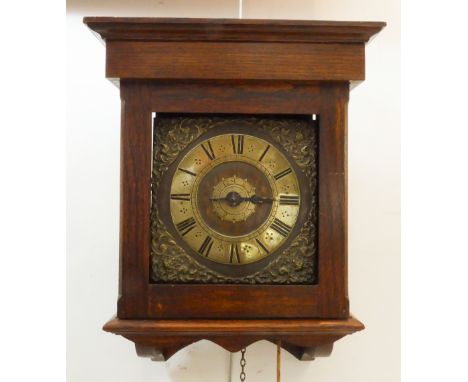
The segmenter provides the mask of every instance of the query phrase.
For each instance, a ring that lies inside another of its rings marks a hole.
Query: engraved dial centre
[[[235,176],[224,178],[217,184],[213,188],[212,200],[213,204],[213,210],[221,220],[236,223],[244,221],[255,212],[255,204],[250,201],[246,200],[255,194],[255,188],[249,183],[247,179],[242,179]]]

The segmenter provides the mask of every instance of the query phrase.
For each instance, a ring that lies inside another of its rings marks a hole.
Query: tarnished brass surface
[[[316,183],[317,153],[316,130],[308,121],[294,118],[270,118],[200,117],[166,116],[156,121],[154,142],[152,232],[152,282],[193,283],[311,283],[315,282],[316,228]],[[241,277],[234,277],[198,261],[196,256],[192,256],[178,243],[181,239],[199,256],[227,266],[245,267],[278,252],[277,256],[262,268]],[[173,173],[169,190],[171,195],[169,212],[175,229],[169,229],[159,215],[156,198],[161,179],[171,165],[178,165]],[[310,191],[306,200],[302,198],[298,176]],[[237,125],[249,128],[249,134],[238,135],[231,127]],[[310,208],[302,220],[298,220],[299,210]],[[238,197],[230,201],[220,200],[230,195]],[[226,133],[222,129],[229,125],[232,132]],[[239,179],[235,180],[236,172],[242,173]],[[263,200],[249,200],[253,195]],[[284,150],[289,159],[280,151],[279,146]],[[185,149],[195,141],[190,150]]]

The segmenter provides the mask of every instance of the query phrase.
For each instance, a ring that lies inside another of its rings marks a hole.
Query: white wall
[[[68,212],[67,311],[68,335],[68,382],[121,381],[197,382],[228,381],[229,353],[214,344],[204,341],[193,345],[179,352],[166,363],[156,363],[136,356],[132,343],[122,338],[101,331],[102,326],[116,311],[118,263],[118,229],[119,139],[120,107],[118,89],[104,78],[104,48],[81,22],[83,15],[134,16],[222,17],[238,17],[237,1],[143,0],[69,0],[67,20],[68,46],[68,95],[67,162]],[[283,381],[358,382],[394,382],[399,380],[400,366],[400,233],[400,144],[400,51],[399,2],[395,0],[287,0],[243,0],[244,18],[271,18],[387,21],[388,25],[368,46],[366,52],[366,81],[352,91],[349,109],[349,288],[352,313],[366,324],[366,330],[337,342],[330,358],[320,358],[313,362],[299,362],[283,351]],[[247,348],[247,378],[249,382],[273,381],[275,374],[275,346],[261,341]],[[234,354],[233,381],[238,381],[238,354]]]

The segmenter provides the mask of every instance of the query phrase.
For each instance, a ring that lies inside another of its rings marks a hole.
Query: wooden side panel
[[[122,89],[121,153],[120,246],[120,277],[118,311],[118,318],[132,317],[141,319],[147,315],[147,294],[149,273],[150,235],[149,225],[150,219],[150,205],[152,133],[151,110],[145,107],[146,94],[137,87],[123,88]]]
[[[346,136],[347,132],[347,106],[349,93],[348,84],[338,84],[323,86],[322,106],[319,113],[319,233],[318,249],[319,253],[319,285],[323,286],[320,301],[328,301],[329,313],[334,317],[347,317],[349,313],[349,305],[347,291],[347,164]]]
[[[115,41],[111,40],[107,42],[106,77],[111,78],[182,79],[237,79],[305,81],[319,80],[324,81],[364,80],[364,43],[353,44],[247,43],[223,42],[219,43],[201,42],[163,42]]]

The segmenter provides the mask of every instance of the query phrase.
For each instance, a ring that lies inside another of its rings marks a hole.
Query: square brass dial
[[[261,117],[170,115],[165,114],[155,117],[152,185],[153,199],[151,220],[152,236],[151,271],[152,283],[237,283],[260,284],[310,284],[316,281],[317,179],[317,126],[311,117]]]

